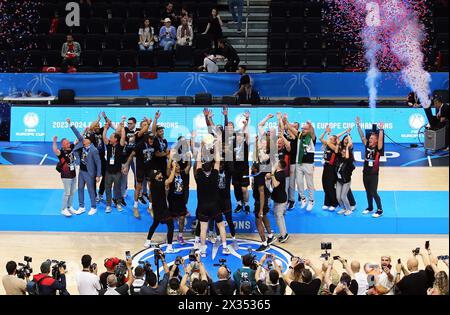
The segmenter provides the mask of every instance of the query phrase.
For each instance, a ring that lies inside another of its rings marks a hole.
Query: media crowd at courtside
[[[218,280],[214,282],[204,265],[198,251],[192,250],[186,262],[180,255],[169,265],[162,250],[155,249],[155,256],[163,270],[157,276],[156,267],[147,261],[141,261],[133,269],[131,257],[127,251],[125,260],[114,257],[104,259],[104,271],[99,276],[99,268],[89,255],[83,255],[81,259],[82,270],[75,273],[77,292],[68,292],[67,287],[65,262],[48,260],[42,263],[38,272],[32,274],[32,257],[25,257],[25,263],[18,264],[12,260],[6,264],[7,274],[1,279],[7,295],[67,295],[71,294],[92,295],[237,295],[245,296],[268,295],[448,295],[448,255],[435,257],[432,253],[430,244],[427,240],[423,249],[419,247],[413,250],[410,258],[405,262],[387,255],[380,258],[380,263],[363,263],[356,260],[348,260],[344,257],[331,255],[327,250],[331,248],[331,243],[320,244],[326,251],[321,256],[322,265],[315,265],[307,258],[293,257],[288,267],[282,270],[280,259],[270,254],[265,254],[259,260],[251,253],[242,256],[242,265],[236,270],[229,270],[225,259],[215,271]],[[424,269],[419,268],[419,261],[423,262]],[[342,267],[343,272],[338,271],[338,267]]]

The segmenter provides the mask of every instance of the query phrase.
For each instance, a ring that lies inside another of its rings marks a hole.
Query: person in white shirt
[[[139,29],[138,36],[139,34],[139,40],[138,44],[140,51],[153,51],[154,45],[156,38],[154,35],[154,28],[150,26],[150,22],[147,18],[144,22],[143,26]]]
[[[219,58],[215,55],[209,55],[205,54],[205,59],[204,57],[203,65],[199,66],[199,70],[201,71],[205,71],[209,73],[218,73],[219,69],[217,62]]]
[[[91,265],[92,259],[91,255],[83,255],[81,261],[83,268],[83,270],[76,275],[76,281],[78,289],[80,295],[98,295],[98,292],[101,288],[99,278],[97,275],[97,268],[96,264]]]
[[[358,261],[352,261],[351,264],[351,268],[354,274],[354,279],[357,281],[358,285],[358,291],[357,295],[365,295],[367,290],[368,290],[368,285],[366,269],[367,264],[364,265],[364,269],[365,270],[361,271],[360,264]]]
[[[391,256],[382,256],[381,259],[381,268],[380,273],[376,282],[377,283],[376,288],[379,294],[390,295],[394,295],[395,274],[395,270],[392,270],[391,260]]]

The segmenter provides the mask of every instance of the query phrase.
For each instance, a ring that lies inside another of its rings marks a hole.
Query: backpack
[[[52,278],[49,276],[45,276],[36,282],[34,281],[30,281],[28,285],[28,291],[29,295],[40,295],[40,290],[39,286],[42,281],[48,278]]]

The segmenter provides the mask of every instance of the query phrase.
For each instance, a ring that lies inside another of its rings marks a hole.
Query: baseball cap
[[[164,21],[164,23],[171,22],[170,18],[165,18]]]

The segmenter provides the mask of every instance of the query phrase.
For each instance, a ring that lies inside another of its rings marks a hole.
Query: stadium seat
[[[200,18],[203,17],[209,17],[211,13],[212,8],[214,7],[211,2],[207,2],[201,1],[203,2],[199,2],[197,9],[198,15]]]
[[[195,105],[211,105],[212,103],[212,94],[208,93],[199,93],[195,95]]]
[[[304,67],[303,55],[301,51],[293,51],[289,50],[286,55],[286,58],[287,66],[289,70],[296,71],[301,71],[305,68]]]
[[[177,96],[176,98],[176,102],[177,104],[186,105],[193,105],[194,103],[194,98],[191,96]]]
[[[155,56],[156,54],[156,66],[161,69],[171,68],[173,65],[173,52],[171,51],[156,51]]]
[[[304,32],[307,33],[321,33],[322,31],[322,22],[320,18],[308,18],[306,19],[305,20],[305,28]]]
[[[40,18],[38,22],[35,24],[34,28],[35,34],[48,34],[50,29],[50,25],[51,23],[49,19],[44,18]]]
[[[92,34],[103,34],[105,33],[105,29],[104,20],[100,18],[92,18],[88,20],[88,32]]]
[[[434,24],[433,22],[434,28],[434,32],[437,33],[447,33],[448,35],[449,24],[448,17],[446,18],[438,18],[434,19]]]
[[[211,49],[211,41],[207,35],[198,34],[198,35],[194,37],[194,40],[196,49]]]
[[[304,31],[304,18],[292,17],[290,18],[289,18],[287,23],[288,25],[289,33],[303,33]]]
[[[128,18],[127,20],[126,18],[124,25],[126,34],[127,33],[131,33],[138,34],[139,29],[143,23],[143,19],[135,18]]]
[[[136,18],[143,19],[145,16],[145,3],[141,2],[131,2],[127,5],[128,9],[128,18]]]
[[[192,47],[190,46],[177,46],[175,52],[175,65],[176,67],[181,66],[192,66],[193,62],[193,54]]]
[[[275,35],[271,35],[269,39],[269,46],[271,50],[275,50],[280,49],[284,50],[286,47],[286,38],[285,34],[281,35],[282,34],[273,34]]]
[[[61,50],[50,50],[44,53],[46,63],[44,63],[48,66],[60,67],[62,58],[61,55]]]
[[[131,34],[126,34],[122,35],[121,40],[122,38],[122,43],[123,49],[136,50],[138,46],[138,44],[139,38],[137,33],[129,33]]]
[[[79,70],[84,72],[89,71],[97,71],[97,70],[99,66],[99,52],[94,50],[87,50],[82,52],[81,57],[81,65]]]
[[[71,31],[69,27],[67,25],[65,21],[65,18],[59,18],[58,20],[57,33],[62,34],[66,34],[71,33]]]
[[[321,71],[323,68],[323,59],[321,54],[320,51],[309,51],[305,57],[304,60],[305,70],[308,71]]]
[[[140,66],[153,68],[154,66],[154,53],[152,52],[139,52],[138,55],[138,65]]]
[[[70,28],[69,32],[74,33],[80,33],[84,34],[88,33],[88,23],[87,19],[83,18],[80,18],[80,26],[74,26]]]
[[[34,35],[32,40],[36,45],[36,47],[34,48],[41,50],[47,50],[48,48],[48,37],[50,36],[43,34],[36,34],[38,35]]]
[[[274,18],[270,20],[269,25],[270,30],[271,34],[280,33],[286,33],[286,26],[287,28],[286,19],[284,18]]]
[[[288,37],[288,41],[287,39],[289,50],[300,50],[304,49],[304,43],[303,34],[289,34]]]
[[[135,67],[136,65],[136,60],[137,54],[135,50],[124,50],[119,52],[119,59],[120,67]]]
[[[118,18],[122,19],[127,18],[127,4],[126,4],[122,2],[114,2],[109,5],[109,8],[112,18]]]
[[[84,49],[89,50],[95,50],[99,51],[102,50],[102,44],[104,40],[104,36],[103,35],[93,34],[87,34],[85,38],[85,44]]]
[[[103,2],[101,2],[93,1],[91,7],[92,17],[96,18],[100,18],[104,19],[108,18],[108,13],[107,4]]]
[[[114,71],[116,70],[118,65],[117,52],[116,50],[104,50],[101,57],[102,62],[101,65],[100,69],[103,71]]]
[[[44,54],[42,51],[38,50],[33,50],[31,51],[30,52],[30,65],[34,67],[42,68],[44,64]]]
[[[40,18],[46,19],[50,19],[54,17],[57,9],[57,5],[55,4],[49,3],[45,3],[43,6],[38,9],[39,14]]]
[[[290,3],[288,8],[290,17],[303,17],[304,15],[304,4],[299,1],[294,1]]]
[[[120,18],[114,18],[107,20],[106,26],[107,26],[108,33],[122,34],[124,33],[124,29],[123,20]]]
[[[333,53],[327,53],[325,57],[326,66],[324,70],[329,71],[342,71],[343,69],[342,62],[342,58],[339,53],[340,52],[337,52]]]
[[[304,6],[304,16],[307,17],[314,17],[321,18],[322,16],[322,6],[320,2],[306,2]]]
[[[222,96],[221,104],[222,103],[224,105],[238,105],[238,98],[235,96]]]
[[[66,42],[66,35],[62,34],[55,34],[48,37],[48,41],[49,43],[50,49],[59,50],[63,49],[62,48],[63,43]]]
[[[271,51],[269,55],[269,71],[283,71],[285,67],[285,52],[283,51]]]
[[[206,29],[209,19],[208,17],[199,17],[199,18],[193,21],[194,25],[194,32],[198,32],[199,34],[197,35],[201,35],[200,33],[204,32]],[[204,34],[203,36],[205,36]]]
[[[145,6],[146,17],[155,20],[156,18],[159,22],[160,16],[160,4],[157,2],[148,2],[150,3],[146,3]]]
[[[322,49],[322,39],[319,34],[308,34],[305,39],[304,42],[304,49],[309,50],[311,49],[315,50]]]
[[[122,49],[121,42],[121,35],[117,34],[106,34],[105,38],[104,36],[105,49],[114,50],[120,50]]]
[[[275,18],[286,17],[287,15],[287,10],[286,3],[281,1],[282,2],[278,2],[272,1],[270,5],[270,14],[271,18]]]

